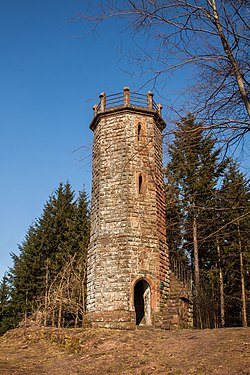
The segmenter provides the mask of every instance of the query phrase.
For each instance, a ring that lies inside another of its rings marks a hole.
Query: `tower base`
[[[138,328],[147,328],[174,329],[193,328],[193,323],[192,294],[185,284],[178,280],[174,274],[170,271],[170,291],[167,299],[159,311],[150,311],[150,319],[146,319],[146,310],[144,309],[136,313],[137,309],[135,305],[135,311],[121,310],[113,310],[94,312],[90,312],[86,314],[86,318],[88,325],[94,328],[106,328],[115,329],[132,330]],[[138,318],[142,312],[144,316],[139,319]],[[145,305],[147,304],[145,299]]]
[[[117,311],[107,311],[99,312],[87,313],[86,318],[89,322],[92,327],[95,328],[104,328],[117,329],[132,330],[136,328],[136,317],[135,312],[131,311],[119,311],[115,310]]]

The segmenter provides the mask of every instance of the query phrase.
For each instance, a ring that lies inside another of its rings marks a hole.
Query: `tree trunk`
[[[242,297],[241,295],[242,301],[242,325],[243,327],[247,327],[247,321],[246,302],[246,293],[245,286],[244,267],[244,262],[243,258],[242,245],[240,229],[239,220],[238,221],[237,225],[238,235],[239,252],[240,258],[240,265],[241,285],[241,291]]]
[[[48,257],[45,263],[46,263],[46,267],[45,284],[45,298],[44,315],[44,325],[46,328],[47,324],[48,304],[48,278],[49,274],[48,263],[49,262]]]
[[[61,326],[62,309],[62,288],[61,286],[60,293],[59,303],[58,316],[58,322],[57,327],[60,328]]]
[[[26,290],[25,305],[25,314],[24,319],[25,329],[27,326],[27,309],[28,297],[28,293]]]
[[[225,311],[224,292],[223,273],[221,265],[221,255],[219,242],[218,237],[218,235],[216,239],[217,249],[218,262],[219,276],[219,281],[220,299],[220,315],[221,327],[224,328],[225,324]]]
[[[197,219],[196,215],[194,215],[193,220],[193,242],[194,260],[194,277],[196,290],[199,292],[200,288],[200,280],[199,263],[198,244],[197,225]]]
[[[218,322],[217,305],[215,302],[216,300],[216,292],[214,282],[214,278],[212,275],[211,285],[212,303],[213,301],[212,305],[211,302],[209,307],[208,305],[209,317],[209,326],[205,327],[208,328],[218,328]],[[206,300],[208,303],[210,302],[207,297]]]
[[[201,305],[200,307],[201,301],[200,278],[199,264],[198,243],[197,221],[197,219],[196,214],[194,214],[193,219],[193,246],[194,266],[194,280],[196,292],[195,305],[196,325],[197,328],[202,328],[201,309]]]
[[[220,21],[217,7],[216,0],[210,0],[212,1],[207,1],[212,8],[213,10],[214,21],[213,19],[212,21],[218,30],[218,34],[220,38],[224,51],[230,62],[232,67],[232,73],[235,77],[243,103],[245,103],[244,104],[249,117],[250,115],[250,103],[247,91],[244,84],[243,77],[242,73],[241,73],[239,65],[235,59],[234,54],[233,56],[233,51],[225,35]]]
[[[53,304],[52,317],[52,327],[55,327],[55,307]]]

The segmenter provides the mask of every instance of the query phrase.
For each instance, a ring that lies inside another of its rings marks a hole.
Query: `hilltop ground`
[[[23,329],[19,328],[8,332],[0,338],[0,375],[42,375],[46,374],[55,375],[99,375],[112,374],[147,375],[151,374],[182,375],[192,374],[199,375],[209,374],[224,375],[250,375],[250,328],[223,329],[198,331],[194,330],[181,330],[177,331],[151,330],[122,331],[98,329],[57,329],[47,328]]]

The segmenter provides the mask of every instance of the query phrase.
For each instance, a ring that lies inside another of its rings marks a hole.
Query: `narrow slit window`
[[[138,193],[141,194],[142,194],[143,182],[143,180],[142,175],[139,175],[138,188]]]
[[[138,142],[141,141],[141,123],[138,124],[137,134],[137,138]]]

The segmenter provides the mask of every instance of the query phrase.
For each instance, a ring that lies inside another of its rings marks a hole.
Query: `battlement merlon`
[[[100,117],[114,113],[127,111],[128,112],[134,112],[151,114],[154,118],[158,127],[159,127],[161,131],[166,127],[166,123],[162,118],[162,104],[156,104],[153,99],[154,94],[150,90],[146,95],[134,92],[130,92],[129,86],[125,86],[123,92],[114,94],[108,95],[104,92],[99,95],[100,99],[100,103],[93,106],[94,116],[92,122],[91,120],[90,129],[94,131],[99,121]]]

